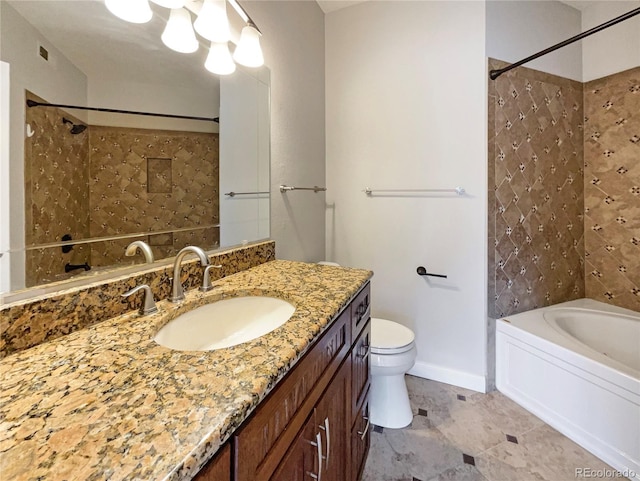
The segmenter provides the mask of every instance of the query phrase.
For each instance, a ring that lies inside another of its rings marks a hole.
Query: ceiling
[[[322,10],[325,14],[334,11],[342,9],[356,4],[361,3],[368,0],[316,0]]]
[[[334,11],[354,5],[369,0],[316,0],[319,5],[325,14]],[[582,11],[594,3],[600,0],[559,0],[563,3]]]
[[[581,11],[583,11],[590,6],[598,2],[595,0],[560,0],[561,2],[566,4]]]
[[[209,89],[218,84],[218,77],[209,73],[203,66],[208,50],[206,45],[201,45],[197,53],[185,55],[175,52],[165,47],[160,38],[168,17],[168,10],[152,4],[154,15],[151,21],[143,25],[130,24],[119,19],[110,13],[101,0],[58,1],[54,0],[13,0],[7,2],[88,77],[116,78],[126,74],[128,80],[133,82],[177,85],[187,88]]]

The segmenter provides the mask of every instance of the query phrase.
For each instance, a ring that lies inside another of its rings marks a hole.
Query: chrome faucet
[[[154,262],[154,258],[153,253],[149,245],[143,241],[139,240],[130,243],[127,247],[125,251],[125,256],[134,256],[139,248],[143,254],[145,258],[146,263],[150,263]]]
[[[170,302],[178,302],[184,299],[184,294],[183,287],[180,280],[180,276],[181,264],[185,256],[191,253],[196,254],[199,258],[202,266],[208,266],[210,263],[209,259],[205,252],[200,248],[196,246],[187,246],[178,252],[174,262],[173,271],[173,276],[172,295],[170,298]]]
[[[210,270],[214,268],[218,269],[222,269],[223,265],[208,265],[205,269],[203,273],[203,281],[201,287],[198,289],[202,292],[207,292],[213,289],[213,287],[211,284],[210,274]]]
[[[121,295],[123,297],[127,297],[141,290],[145,291],[144,292],[144,300],[143,304],[140,309],[140,314],[151,314],[157,312],[158,310],[157,306],[156,306],[152,292],[148,285],[141,285],[132,289]]]

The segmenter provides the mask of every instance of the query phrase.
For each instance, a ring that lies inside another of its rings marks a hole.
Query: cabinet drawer
[[[361,479],[370,446],[370,432],[372,427],[369,421],[369,409],[368,390],[361,410],[357,413],[356,420],[352,429],[351,440],[351,481],[357,481]]]
[[[358,293],[351,304],[351,331],[353,339],[355,339],[364,326],[370,315],[370,301],[371,297],[370,290],[370,283],[367,283],[365,287]]]
[[[351,311],[347,308],[292,370],[260,405],[234,437],[235,454],[234,461],[237,481],[251,481],[269,479],[319,398],[349,351],[350,345],[349,326]]]
[[[364,325],[360,334],[353,346],[351,354],[352,378],[352,386],[351,405],[352,421],[356,422],[356,416],[362,405],[369,388],[370,382],[370,352],[371,322],[367,321]]]

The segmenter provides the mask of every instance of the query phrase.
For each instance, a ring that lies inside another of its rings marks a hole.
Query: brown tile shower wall
[[[586,296],[640,312],[640,67],[586,83],[584,90],[585,120],[585,246],[586,264],[585,268]]]
[[[35,132],[33,136],[25,138],[25,236],[26,246],[59,242],[66,233],[76,239],[89,237],[89,166],[87,161],[89,152],[88,133],[71,134],[69,125],[63,123],[63,117],[77,124],[81,121],[57,108],[26,108],[26,122]],[[57,273],[61,279],[69,276],[64,274],[65,263],[83,263],[90,258],[90,247],[78,245],[72,252],[62,253],[61,247],[26,251],[26,285],[31,286],[41,283],[45,279],[54,280]],[[42,101],[44,100],[27,91],[27,99]]]
[[[90,228],[92,237],[114,236],[122,234],[152,231],[156,232],[195,227],[189,230],[145,238],[158,258],[172,256],[184,246],[192,244],[210,248],[220,245],[218,228],[200,228],[219,222],[218,184],[219,180],[219,134],[90,126],[91,165],[90,180],[90,203],[91,207]],[[93,247],[91,257],[94,266],[107,266],[122,261],[124,250],[132,239],[99,243]]]
[[[179,230],[171,233],[138,237],[150,244],[156,258],[165,258],[173,255],[184,246],[193,244],[211,248],[219,247],[219,229],[203,227],[219,222],[218,184],[219,180],[219,134],[168,131],[92,126],[80,134],[70,134],[70,127],[62,122],[63,116],[76,124],[80,121],[60,109],[48,108],[27,108],[27,121],[37,133],[25,141],[26,223],[26,242],[28,246],[59,242],[64,234],[71,234],[74,240],[151,231]],[[75,245],[69,253],[62,253],[60,247],[31,250],[26,255],[27,287],[76,276],[78,271],[68,274],[64,270],[65,264],[90,264],[93,268],[144,261],[140,255],[124,262],[124,250],[133,239],[121,239],[86,245]],[[29,92],[28,98],[44,101]]]
[[[16,302],[0,309],[0,358],[59,337],[138,308],[140,300],[139,296],[132,296],[126,299],[121,298],[121,294],[138,285],[149,284],[156,300],[166,299],[170,296],[172,271],[171,265],[155,268],[135,275],[104,281],[26,301]],[[264,242],[220,252],[210,255],[212,262],[224,266],[219,270],[214,270],[212,280],[239,272],[275,259],[275,244],[272,240]],[[202,283],[202,267],[197,259],[185,261],[182,271],[182,281],[185,289],[195,289]]]
[[[489,84],[489,187],[489,245],[494,247],[489,254],[489,317],[499,317],[584,296],[583,145],[582,119],[583,115],[582,83],[521,67],[505,74]],[[499,68],[506,63],[490,59],[490,69]]]

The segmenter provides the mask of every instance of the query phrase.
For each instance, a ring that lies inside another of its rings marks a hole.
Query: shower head
[[[66,118],[62,117],[64,118],[62,120],[64,124],[69,124],[72,126],[70,130],[70,133],[74,135],[80,134],[86,130],[87,126],[82,124],[75,124],[70,120]]]
[[[70,131],[73,135],[79,134],[85,131],[87,127],[86,125],[81,124],[77,124],[73,126]]]

